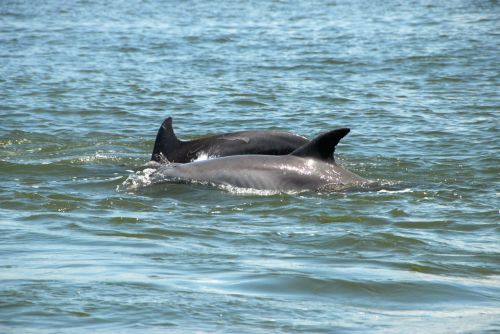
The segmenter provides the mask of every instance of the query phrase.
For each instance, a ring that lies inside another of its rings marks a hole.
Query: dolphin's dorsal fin
[[[167,148],[167,150],[172,151],[173,149],[181,144],[181,142],[176,136],[173,130],[172,123],[172,117],[167,117],[164,121],[158,131],[156,138],[151,160],[161,162],[165,160],[166,154],[162,150],[162,148]]]
[[[290,154],[295,156],[306,157],[314,158],[322,160],[333,160],[333,155],[336,146],[343,137],[349,133],[350,129],[346,128],[341,128],[328,132],[324,133],[318,136],[311,141],[298,148]]]

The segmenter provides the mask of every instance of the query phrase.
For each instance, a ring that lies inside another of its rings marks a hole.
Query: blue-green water
[[[499,136],[500,8],[497,1],[249,1],[242,3],[219,1],[0,1],[0,333],[212,333],[336,333],[340,332],[405,333],[495,332],[500,330]],[[322,194],[314,193],[261,195],[239,194],[199,185],[172,184],[127,191],[131,175],[148,161],[159,125],[166,116],[173,116],[175,129],[181,138],[246,129],[284,129],[311,137],[341,125],[353,129],[336,150],[343,165],[362,176],[397,185],[383,190]]]

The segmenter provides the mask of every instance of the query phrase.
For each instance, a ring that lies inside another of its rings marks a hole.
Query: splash
[[[85,162],[83,163],[89,162],[93,162],[103,160],[109,160],[116,161],[120,159],[114,152],[104,153],[106,152],[96,152],[96,153],[92,155],[88,155],[74,159],[70,162]]]
[[[146,168],[136,172],[129,175],[125,181],[120,185],[117,186],[117,191],[133,192],[150,185],[154,183],[152,176],[152,174],[158,169],[154,168]]]

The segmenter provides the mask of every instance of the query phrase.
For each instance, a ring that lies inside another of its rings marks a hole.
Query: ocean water
[[[0,333],[390,333],[495,333],[500,332],[500,237],[499,214],[500,9],[498,1],[244,1],[28,1],[1,0],[0,5]],[[173,116],[176,133],[183,139],[245,129],[283,129],[310,137],[337,127],[350,127],[352,132],[337,146],[337,159],[351,171],[391,186],[369,191],[285,194],[243,193],[194,184],[168,184],[130,188],[149,160],[158,127],[166,116]]]

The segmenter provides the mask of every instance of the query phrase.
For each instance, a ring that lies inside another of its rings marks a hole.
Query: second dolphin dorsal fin
[[[176,136],[173,130],[172,121],[172,117],[167,117],[164,121],[159,129],[157,134],[153,151],[151,159],[158,162],[163,162],[168,156],[168,152],[164,152],[165,149],[170,152],[182,143]]]
[[[333,160],[333,156],[336,146],[343,137],[349,133],[350,129],[346,128],[342,128],[334,130],[319,135],[308,143],[307,143],[293,151],[290,155],[314,158],[322,160]]]

